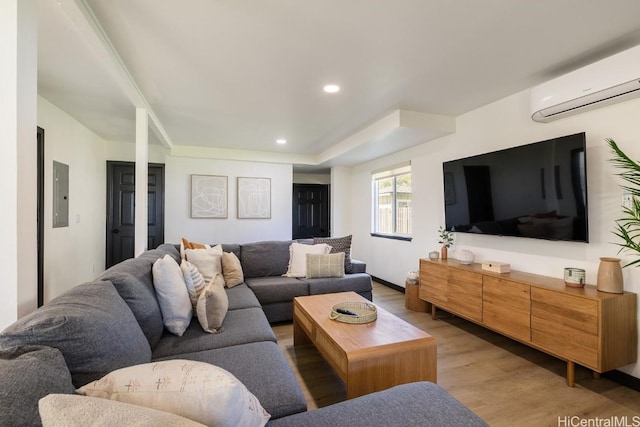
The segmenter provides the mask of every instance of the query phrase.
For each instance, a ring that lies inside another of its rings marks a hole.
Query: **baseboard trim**
[[[640,391],[640,378],[638,378],[618,370],[614,370],[602,374],[602,376],[613,381],[636,391]]]
[[[405,293],[405,288],[403,287],[387,281],[376,277],[375,276],[371,276],[373,281],[377,282],[385,286],[400,292]]]

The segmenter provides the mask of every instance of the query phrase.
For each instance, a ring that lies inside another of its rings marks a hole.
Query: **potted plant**
[[[452,246],[454,240],[454,236],[452,231],[448,231],[443,227],[441,225],[438,231],[439,235],[439,243],[442,245],[441,250],[441,259],[446,260],[448,256],[447,254],[448,248]]]
[[[622,206],[622,210],[623,216],[616,220],[616,227],[614,234],[620,238],[622,242],[616,244],[621,247],[620,252],[625,249],[635,253],[639,258],[624,266],[638,265],[640,262],[640,165],[628,157],[617,145],[613,139],[609,138],[606,140],[614,155],[610,160],[614,166],[622,172],[615,174],[622,178],[627,184],[621,186],[624,193],[630,195],[630,203]]]

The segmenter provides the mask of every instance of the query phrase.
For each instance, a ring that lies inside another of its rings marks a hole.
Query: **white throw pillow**
[[[165,411],[94,397],[66,394],[49,394],[39,400],[39,412],[43,427],[62,427],[77,426],[110,427],[114,426],[125,427],[154,427],[158,426],[177,427],[204,427],[204,425],[189,419]]]
[[[153,263],[152,271],[155,291],[157,296],[163,319],[163,324],[170,332],[179,336],[183,335],[190,323],[193,315],[192,306],[181,269],[175,260],[169,255],[164,256]]]
[[[207,332],[212,333],[216,333],[221,332],[221,327],[228,310],[229,303],[227,294],[224,288],[225,284],[224,278],[219,272],[200,294],[197,303],[196,311],[198,320],[203,329]]]
[[[270,417],[258,400],[240,381],[227,371],[221,368],[204,362],[177,359],[150,363],[123,368],[112,372],[99,380],[90,383],[80,388],[78,392],[91,396],[124,402],[161,410],[185,417],[209,426],[233,427],[238,426],[264,426]]]
[[[290,246],[290,257],[288,270],[285,276],[292,277],[306,277],[306,254],[327,254],[331,251],[331,247],[327,244],[320,244],[312,245],[300,244],[294,241]]]
[[[206,283],[208,283],[212,280],[216,273],[222,273],[222,266],[221,261],[223,253],[222,248],[219,244],[218,246],[207,249],[186,249],[185,252],[186,260],[192,263],[197,268],[204,278]]]
[[[188,261],[182,260],[180,267],[184,277],[184,279],[193,309],[195,310],[199,296],[205,287],[206,283],[202,275],[194,265]]]

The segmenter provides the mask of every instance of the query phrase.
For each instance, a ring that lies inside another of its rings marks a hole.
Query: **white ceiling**
[[[171,145],[250,150],[313,157],[321,164],[355,163],[444,134],[434,129],[412,135],[404,143],[392,144],[406,129],[387,139],[383,133],[360,143],[371,149],[349,150],[358,135],[375,128],[397,110],[424,113],[425,124],[440,116],[454,117],[640,43],[640,0],[318,0],[39,0],[38,79],[39,93],[108,141],[135,141],[135,107],[147,107],[152,114],[153,142]],[[343,89],[332,96],[321,91],[325,83],[336,83]],[[289,143],[281,147],[274,141],[285,137]]]

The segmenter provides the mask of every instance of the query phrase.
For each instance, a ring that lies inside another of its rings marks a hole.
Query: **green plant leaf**
[[[624,267],[640,265],[640,164],[634,161],[624,153],[613,139],[607,138],[606,140],[611,150],[614,157],[610,159],[611,164],[619,171],[614,175],[618,176],[626,183],[620,186],[623,191],[631,196],[631,202],[630,206],[622,206],[622,216],[615,220],[616,226],[612,233],[621,241],[614,243],[620,247],[619,252],[626,251],[632,252],[638,258],[633,261],[628,263]]]

